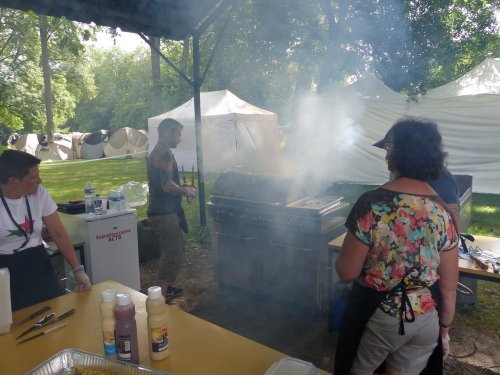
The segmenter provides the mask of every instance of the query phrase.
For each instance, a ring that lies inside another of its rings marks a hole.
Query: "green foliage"
[[[498,310],[500,307],[500,283],[496,282],[491,282],[479,280],[477,283],[477,304],[470,308],[460,309],[457,311],[451,331],[450,336],[453,336],[454,327],[466,326],[479,334],[485,335],[491,337],[498,336],[499,321],[498,314]]]
[[[10,126],[12,131],[36,132],[43,133],[46,125],[43,78],[40,65],[41,55],[38,15],[31,12],[23,12],[15,10],[0,8],[0,81],[1,89],[0,100],[0,121]],[[95,27],[75,23],[62,18],[54,18],[48,17],[48,33],[49,63],[52,86],[52,99],[55,125],[56,129],[66,122],[67,118],[72,115],[78,101],[93,95],[94,89],[89,76],[85,71],[86,66],[82,60],[83,47],[82,40],[88,38],[92,34]]]
[[[145,129],[150,107],[151,91],[150,87],[151,77],[150,66],[146,50],[139,50],[129,53],[122,52],[116,48],[108,50],[92,50],[88,52],[87,60],[91,62],[89,69],[95,78],[96,95],[88,98],[79,105],[74,116],[65,124],[71,131],[91,131],[99,129],[115,129],[127,126],[132,128]]]
[[[294,121],[297,100],[305,93],[325,91],[330,85],[373,71],[392,89],[412,94],[421,93],[457,78],[487,57],[500,56],[500,38],[495,15],[498,5],[496,0],[467,1],[459,0],[350,1],[248,0],[235,3],[228,20],[227,29],[223,30],[226,14],[222,14],[201,37],[201,66],[203,71],[221,34],[222,40],[202,87],[204,91],[229,89],[245,100],[278,113],[283,125]],[[125,126],[144,129],[148,118],[153,114],[150,52],[147,47],[126,54],[116,48],[108,51],[84,51],[81,41],[92,37],[96,28],[49,17],[50,34],[49,47],[51,55],[50,66],[54,89],[53,98],[56,126],[75,131],[89,131],[99,129],[114,129]],[[18,129],[21,120],[26,131],[40,131],[44,125],[43,86],[39,65],[40,45],[35,14],[0,8],[0,121]],[[161,62],[161,88],[162,112],[174,108],[192,96],[192,88],[166,64]],[[162,40],[161,51],[192,80],[191,49],[186,56],[183,42]]]

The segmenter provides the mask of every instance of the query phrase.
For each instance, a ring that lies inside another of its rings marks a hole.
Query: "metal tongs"
[[[182,186],[185,187],[189,187],[187,186],[194,187],[195,187],[194,180],[194,163],[192,167],[191,184],[189,185],[188,186],[187,181],[183,165],[181,165],[182,178],[183,182]],[[188,203],[191,203],[191,198],[187,196],[186,195],[186,199]]]

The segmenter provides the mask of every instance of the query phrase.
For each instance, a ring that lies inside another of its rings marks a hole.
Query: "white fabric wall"
[[[390,127],[398,118],[409,115],[429,118],[437,123],[442,134],[445,148],[448,153],[448,167],[452,173],[473,175],[473,192],[500,194],[500,59],[488,59],[456,81],[430,91],[416,101],[409,100],[404,96],[391,90],[371,75],[354,84],[338,89],[335,95],[315,99],[316,107],[308,102],[301,111],[308,120],[303,127],[317,135],[312,137],[305,131],[297,137],[308,145],[301,155],[305,156],[304,164],[314,168],[317,175],[330,176],[330,180],[353,182],[367,184],[381,184],[387,181],[388,175],[385,158],[385,151],[371,145],[381,139]],[[323,114],[323,119],[312,116],[314,112]]]
[[[473,192],[500,194],[500,95],[484,95],[464,96],[447,99],[435,99],[423,98],[411,106],[410,111],[411,115],[428,117],[437,122],[443,137],[445,148],[449,155],[448,160],[449,168],[453,173],[473,175]]]

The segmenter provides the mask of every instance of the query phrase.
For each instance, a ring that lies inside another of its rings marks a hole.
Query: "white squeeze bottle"
[[[117,353],[114,333],[115,327],[114,307],[116,303],[116,296],[115,289],[105,289],[101,291],[101,298],[100,309],[102,321],[102,329],[104,352],[106,356],[116,357]]]
[[[0,268],[0,334],[9,333],[12,322],[12,309],[11,305],[10,282],[10,274],[8,268]]]
[[[169,343],[167,323],[167,316],[165,299],[162,294],[161,287],[157,286],[148,288],[148,297],[146,301],[146,309],[148,314],[147,319],[150,358],[153,360],[161,360],[167,358],[169,354]]]

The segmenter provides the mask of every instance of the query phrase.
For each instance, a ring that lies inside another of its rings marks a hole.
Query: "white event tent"
[[[355,83],[337,90],[336,95],[315,98],[315,103],[327,103],[318,107],[324,112],[329,110],[332,114],[325,119],[334,130],[331,134],[322,134],[328,139],[329,151],[318,159],[332,161],[323,165],[313,163],[320,174],[331,176],[334,180],[378,185],[387,181],[388,173],[385,160],[385,151],[371,145],[382,138],[393,123],[399,118],[405,116],[412,116],[429,118],[437,123],[442,134],[445,148],[448,153],[448,167],[452,173],[473,175],[473,192],[500,194],[500,58],[485,59],[485,61],[457,80],[432,90],[414,100],[409,98],[390,89],[374,76],[369,75]],[[315,151],[321,150],[320,142],[315,142]],[[309,102],[305,108],[311,110],[312,106]]]
[[[242,100],[227,90],[201,93],[201,122],[204,172],[219,172],[225,169],[250,162],[256,155],[274,157],[279,151],[279,130],[277,114],[257,107]],[[157,129],[160,122],[167,118],[172,118],[180,122],[183,126],[181,141],[173,151],[180,170],[182,165],[188,172],[194,167],[197,171],[197,161],[194,110],[194,102],[192,97],[189,101],[170,111],[148,119],[148,151],[152,151],[158,140],[158,134]]]
[[[449,154],[448,160],[449,168],[453,173],[473,175],[473,191],[478,192],[500,194],[500,58],[491,58],[484,61],[459,79],[429,91],[410,106],[410,113],[415,116],[426,116],[437,122],[443,135],[446,150]]]

